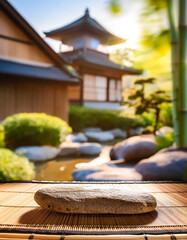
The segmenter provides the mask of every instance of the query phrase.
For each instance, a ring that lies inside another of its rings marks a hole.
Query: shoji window
[[[121,80],[117,80],[111,79],[109,81],[109,101],[121,101]]]
[[[93,101],[106,101],[107,78],[106,77],[90,75],[84,75],[83,86],[83,92],[84,100]]]

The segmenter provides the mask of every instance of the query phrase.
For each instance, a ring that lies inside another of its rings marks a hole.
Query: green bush
[[[4,147],[4,128],[1,124],[0,126],[0,148],[3,147]]]
[[[5,143],[6,147],[13,148],[20,146],[33,145],[47,145],[58,146],[67,134],[71,132],[71,128],[67,124],[67,123],[60,119],[56,117],[50,116],[43,113],[20,113],[7,117],[3,122],[5,134]]]
[[[169,132],[164,136],[157,136],[155,137],[157,146],[157,150],[161,150],[161,149],[169,147],[173,145],[174,141],[174,134],[173,132]]]
[[[154,113],[150,112],[146,113],[143,113],[141,116],[144,121],[146,125],[147,126],[154,126],[155,122],[155,117]]]
[[[173,122],[172,109],[172,103],[165,103],[161,105],[160,118],[160,127],[163,126],[173,126]]]
[[[142,134],[148,134],[153,133],[154,130],[153,126],[148,126],[142,130]]]
[[[108,130],[116,128],[120,128],[126,130],[130,128],[134,128],[145,125],[145,123],[140,117],[138,118],[133,118],[121,116],[121,111],[110,110],[106,110],[94,109],[77,106],[71,106],[70,108],[69,115],[69,119],[70,125],[76,133],[88,127],[98,127],[102,129],[103,130]]]
[[[31,163],[30,163],[28,159],[24,157],[21,157],[9,150],[4,148],[0,148],[0,180],[31,180],[34,178],[35,174],[34,169],[34,165]]]

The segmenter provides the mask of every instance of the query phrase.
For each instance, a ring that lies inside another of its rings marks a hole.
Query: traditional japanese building
[[[107,52],[107,46],[109,46],[125,42],[125,40],[114,35],[109,32],[95,20],[91,18],[88,9],[86,9],[84,16],[77,20],[67,25],[49,32],[45,32],[46,36],[53,39],[61,41],[63,45],[68,45],[70,50],[60,53],[65,59],[75,67],[82,76],[82,80],[79,86],[69,87],[69,98],[72,103],[80,104],[85,106],[94,107],[102,106],[104,108],[108,108],[118,106],[122,99],[122,90],[121,88],[123,75],[136,75],[141,74],[141,71],[126,67],[115,63],[109,60],[109,55]],[[98,106],[98,102],[102,102],[102,104]]]
[[[15,113],[26,112],[42,112],[59,117],[68,122],[68,86],[77,84],[79,81],[75,72],[66,62],[66,61],[50,48],[48,45],[19,13],[5,0],[0,1],[0,121],[6,117]]]

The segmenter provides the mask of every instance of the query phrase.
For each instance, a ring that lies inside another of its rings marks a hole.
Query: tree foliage
[[[135,109],[135,114],[142,114],[145,112],[149,112],[150,110],[154,110],[155,112],[155,119],[156,119],[154,127],[154,132],[156,132],[160,114],[161,104],[167,102],[171,102],[170,94],[169,96],[166,92],[166,91],[160,89],[153,92],[148,96],[145,95],[145,85],[148,84],[152,84],[155,82],[155,78],[148,78],[146,79],[138,79],[134,82],[134,86],[132,89],[132,91],[128,98],[129,100],[128,106],[132,107],[132,105]]]

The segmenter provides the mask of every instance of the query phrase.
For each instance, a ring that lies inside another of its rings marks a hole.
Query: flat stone
[[[60,150],[58,148],[47,146],[23,146],[25,147],[20,147],[14,150],[17,154],[21,154],[28,158],[31,161],[43,161],[55,158],[59,154]]]
[[[128,136],[127,135],[126,131],[122,130],[118,128],[114,129],[113,129],[109,131],[107,131],[113,134],[114,138],[120,138],[124,139]]]
[[[104,131],[106,132],[86,132],[85,134],[88,138],[89,140],[99,142],[105,142],[109,141],[114,140],[115,137],[114,136],[111,132]]]
[[[70,185],[68,186],[59,186],[42,188],[36,192],[34,198],[37,203],[43,208],[57,212],[68,213],[94,214],[137,214],[144,213],[152,211],[156,208],[156,201],[155,197],[150,194],[141,191],[131,190],[130,191],[126,189],[122,186],[117,188],[113,187],[109,187],[105,185],[101,185],[95,186],[86,184],[81,186],[76,184],[75,186]]]
[[[102,150],[102,146],[98,143],[79,143],[63,142],[60,146],[60,151],[59,155],[62,156],[91,156],[98,155],[100,154]]]
[[[80,143],[87,142],[88,140],[86,136],[84,135],[86,134],[80,133],[76,134],[78,135],[70,134],[66,137],[66,142],[74,142],[77,143],[75,142]]]

